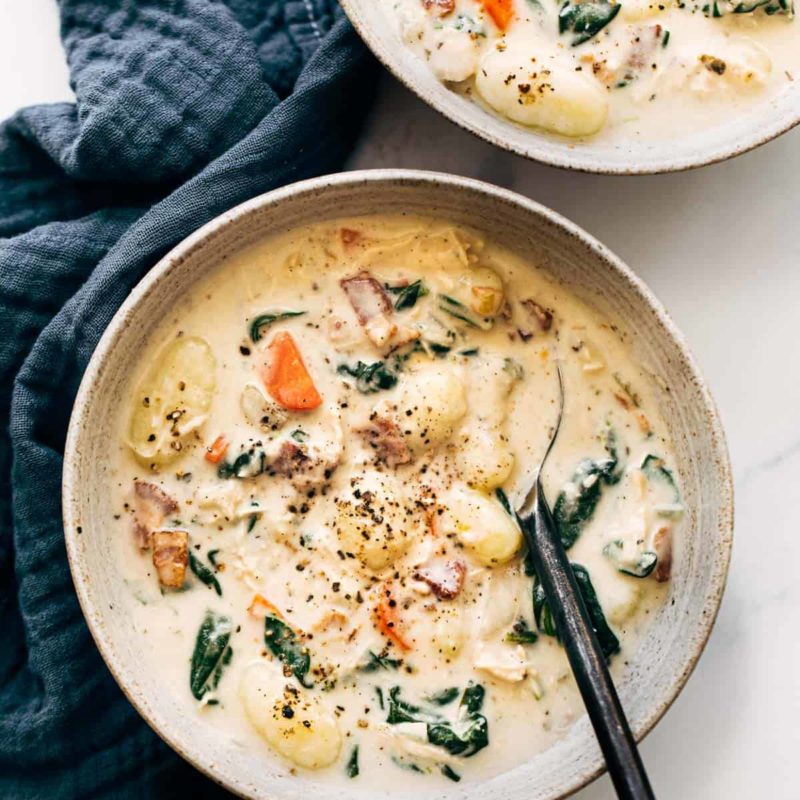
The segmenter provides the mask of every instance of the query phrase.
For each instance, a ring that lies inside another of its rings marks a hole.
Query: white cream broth
[[[715,0],[692,2],[622,0],[618,3],[540,0],[384,0],[405,42],[427,63],[439,79],[495,112],[518,123],[568,137],[610,142],[664,140],[724,124],[782,93],[800,72],[800,31],[789,0],[768,0],[750,13],[734,13],[752,4]],[[560,18],[586,13],[588,8],[611,20],[588,40],[572,45],[587,34],[580,18],[559,34]]]
[[[154,333],[122,405],[113,475],[114,516],[111,532],[119,541],[119,566],[131,595],[131,624],[152,655],[154,668],[200,725],[214,726],[222,746],[242,746],[314,779],[385,791],[441,789],[453,780],[476,781],[519,765],[563,735],[583,711],[563,650],[547,630],[547,611],[536,622],[520,529],[501,504],[498,488],[518,505],[549,438],[556,414],[556,359],[562,364],[567,400],[561,431],[543,478],[565,536],[577,536],[569,558],[585,568],[620,651],[609,657],[617,680],[668,590],[672,534],[682,514],[670,443],[651,394],[654,377],[633,359],[621,331],[536,267],[476,233],[436,219],[378,216],[323,223],[270,238],[232,256],[194,289]],[[273,344],[291,335],[314,387],[300,380]],[[388,722],[394,686],[405,703],[410,722]],[[360,381],[338,369],[359,362],[384,366]],[[253,321],[262,314],[288,311],[305,313],[264,324],[251,339]],[[208,614],[216,648],[198,649],[198,633]],[[413,305],[408,287],[419,279],[423,288]],[[439,705],[430,697],[447,689],[452,701]],[[347,775],[357,746],[359,775]],[[593,469],[573,477],[584,458]]]

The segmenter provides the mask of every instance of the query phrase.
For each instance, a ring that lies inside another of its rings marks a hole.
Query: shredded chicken
[[[349,301],[368,337],[376,346],[381,347],[387,344],[397,331],[397,327],[391,320],[393,309],[390,299],[381,285],[369,272],[363,271],[352,277],[343,279],[340,283],[347,296]]]
[[[376,453],[376,459],[392,468],[400,465],[409,463],[414,459],[400,429],[395,422],[387,418],[374,414],[370,420],[370,424],[356,431]]]
[[[151,537],[153,549],[153,563],[156,569],[161,585],[170,588],[181,588],[184,582],[186,570],[188,563],[188,532],[181,530],[163,530],[153,532]]]
[[[166,517],[170,514],[174,514],[178,509],[178,502],[153,483],[134,480],[134,535],[136,543],[141,550],[146,550],[150,548],[152,532],[162,526]]]
[[[464,562],[457,560],[435,560],[417,570],[414,575],[415,579],[422,581],[429,586],[438,599],[454,599],[459,593],[463,585],[466,572],[466,566]]]

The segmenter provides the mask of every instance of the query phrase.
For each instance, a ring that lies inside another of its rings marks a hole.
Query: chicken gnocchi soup
[[[113,471],[120,569],[130,593],[131,624],[178,699],[229,746],[245,747],[288,770],[312,771],[319,781],[350,781],[403,789],[478,780],[520,764],[561,737],[583,710],[553,624],[551,609],[526,553],[515,513],[551,433],[557,409],[557,361],[565,375],[566,407],[560,436],[544,477],[559,528],[603,648],[617,676],[669,590],[673,536],[683,505],[667,432],[652,397],[653,376],[631,357],[625,334],[536,267],[477,233],[437,219],[377,216],[329,222],[284,233],[235,254],[185,298],[157,330],[130,384]]]
[[[793,0],[692,0],[393,0],[383,0],[399,26],[401,36],[443,82],[511,121],[569,137],[650,140],[691,133],[732,120],[755,105],[778,95],[800,72],[800,30],[794,20]]]

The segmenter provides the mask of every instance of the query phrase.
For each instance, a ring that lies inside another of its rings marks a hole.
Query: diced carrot
[[[514,15],[513,6],[513,0],[482,0],[483,7],[492,19],[495,24],[501,31],[505,31]]]
[[[282,619],[283,616],[276,606],[260,594],[255,594],[247,612],[255,618],[264,618],[271,614]]]
[[[211,463],[216,464],[220,462],[224,456],[229,446],[229,442],[224,434],[220,434],[211,445],[206,448],[204,458]]]
[[[376,609],[376,614],[378,629],[402,650],[407,651],[411,649],[411,645],[405,639],[399,623],[399,614],[396,601],[393,597],[391,583],[387,582],[381,587],[379,600]]]
[[[304,363],[300,352],[293,338],[288,332],[283,331],[276,334],[268,346],[269,359],[262,371],[262,377],[269,393],[278,404],[289,410],[313,410],[321,404],[322,400]]]

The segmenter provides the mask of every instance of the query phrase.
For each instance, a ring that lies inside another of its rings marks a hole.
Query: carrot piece
[[[276,606],[260,594],[255,594],[247,612],[255,618],[264,618],[270,614],[283,620],[283,616]]]
[[[495,24],[501,31],[505,31],[514,15],[513,6],[513,0],[482,0],[483,7],[492,19]]]
[[[225,435],[221,433],[210,446],[206,447],[206,451],[204,455],[204,459],[214,464],[219,463],[224,456],[230,444]]]
[[[269,362],[262,370],[262,377],[269,393],[276,402],[288,410],[313,410],[321,404],[322,400],[304,363],[300,352],[293,338],[288,332],[283,331],[276,334],[268,346]]]
[[[376,609],[377,626],[381,633],[397,645],[401,650],[406,651],[410,650],[411,646],[404,637],[399,622],[399,614],[396,601],[392,595],[392,584],[388,582],[381,587],[379,600]]]

